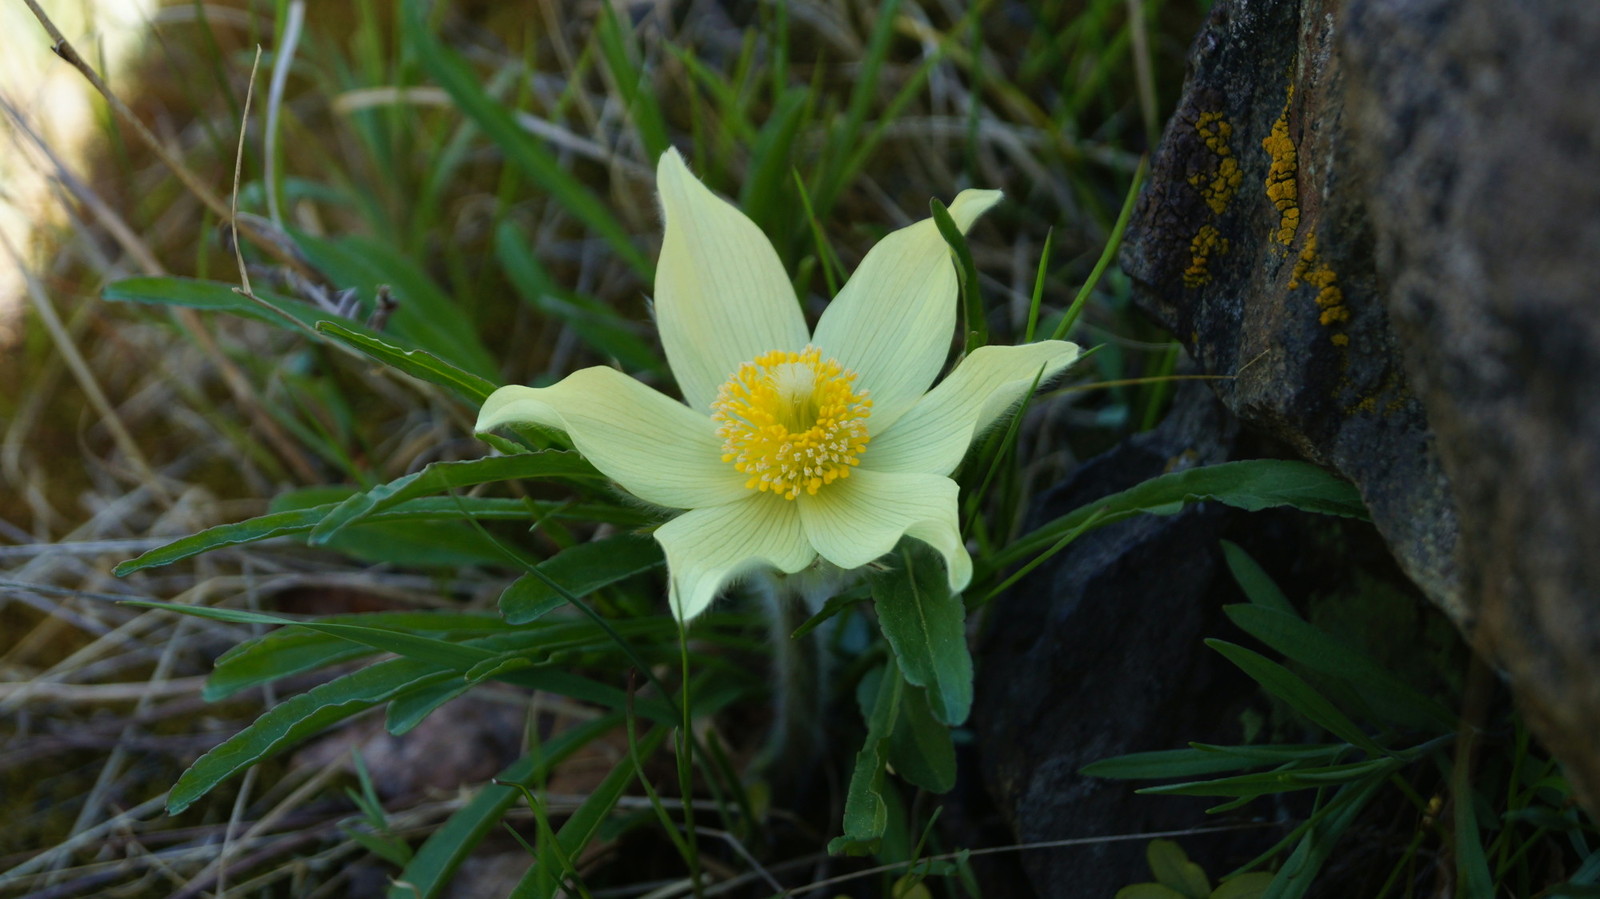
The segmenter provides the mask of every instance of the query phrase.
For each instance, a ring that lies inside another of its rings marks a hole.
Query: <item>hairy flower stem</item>
[[[812,614],[810,598],[798,596],[793,582],[779,576],[761,576],[753,581],[767,618],[772,655],[774,716],[767,740],[755,763],[758,770],[785,779],[793,779],[812,767],[822,745],[821,736],[830,672],[825,643],[831,621],[796,639],[790,635]]]

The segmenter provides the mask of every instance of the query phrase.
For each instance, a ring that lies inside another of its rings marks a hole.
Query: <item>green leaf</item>
[[[492,565],[502,563],[505,557],[493,541],[461,520],[424,523],[398,521],[370,521],[332,535],[323,545],[342,554],[373,563],[390,563],[407,567],[431,566],[452,567],[473,564]],[[290,491],[274,497],[270,507],[274,511],[286,511],[298,508],[317,508],[332,500],[348,501],[353,492],[347,487],[317,487]]]
[[[629,115],[649,159],[654,160],[670,147],[668,132],[660,106],[642,68],[634,61],[638,51],[624,34],[613,7],[603,4],[594,31],[601,55],[623,99],[625,112]]]
[[[647,282],[652,276],[652,265],[633,243],[630,235],[611,214],[603,203],[550,152],[519,125],[504,104],[484,91],[466,62],[433,35],[423,0],[403,0],[401,28],[403,40],[422,68],[452,97],[457,107],[488,135],[509,160],[545,192],[557,206],[582,221],[611,245],[614,252]]]
[[[1211,891],[1210,883],[1202,868],[1191,861],[1177,843],[1169,840],[1155,839],[1147,847],[1147,861],[1153,874],[1158,882],[1191,899],[1206,899]]]
[[[1120,888],[1113,899],[1185,899],[1184,894],[1164,885],[1156,883],[1139,883]]]
[[[1204,643],[1222,654],[1270,693],[1286,702],[1299,713],[1328,732],[1374,756],[1384,755],[1385,751],[1375,743],[1348,718],[1302,679],[1285,668],[1259,654],[1238,645],[1215,639],[1207,639]]]
[[[377,650],[333,635],[295,625],[278,629],[240,643],[219,656],[202,695],[208,701],[223,699],[244,689],[373,654]],[[506,626],[497,616],[432,612],[381,612],[323,617],[325,623],[366,624],[429,634],[477,635],[504,631]]]
[[[1438,732],[1454,732],[1455,718],[1444,706],[1392,675],[1371,658],[1310,624],[1297,615],[1258,605],[1231,605],[1223,608],[1229,618],[1244,631],[1284,655],[1287,659],[1318,673],[1345,681],[1355,687],[1375,712],[1390,721],[1409,727],[1426,727]]]
[[[929,705],[926,690],[908,685],[903,691],[900,712],[895,721],[888,749],[888,760],[897,774],[912,784],[935,793],[945,793],[954,787],[957,773],[955,751],[949,727],[937,720]]]
[[[160,305],[172,305],[207,311],[225,312],[302,333],[320,319],[328,318],[331,314],[307,303],[268,292],[257,291],[257,296],[271,306],[249,298],[238,292],[233,284],[180,277],[159,276],[127,278],[109,284],[102,290],[102,298],[108,301]]]
[[[842,835],[830,841],[827,849],[830,854],[862,855],[874,852],[883,838],[889,822],[886,775],[888,742],[898,716],[904,680],[886,667],[863,679],[858,688],[857,697],[867,718],[868,732],[856,759],[846,794]],[[870,713],[865,712],[870,703]]]
[[[619,759],[614,768],[571,814],[556,834],[556,851],[541,840],[537,861],[513,891],[511,896],[530,896],[552,899],[558,895],[562,873],[556,861],[557,857],[575,859],[587,847],[628,787],[639,773],[635,759],[640,763],[647,762],[659,749],[670,728],[657,727],[639,739],[633,752]]]
[[[1204,781],[1181,783],[1143,788],[1137,791],[1142,794],[1235,797],[1250,797],[1357,781],[1377,773],[1391,771],[1399,767],[1400,761],[1388,758],[1379,758],[1357,762],[1312,768],[1295,768],[1241,775]]]
[[[1366,520],[1367,514],[1356,489],[1344,479],[1308,463],[1284,460],[1246,460],[1168,473],[1084,506],[1046,524],[995,555],[990,563],[994,569],[1003,569],[1044,549],[1099,513],[1096,528],[1140,514],[1174,515],[1187,504],[1210,500],[1251,511],[1278,506],[1290,506],[1307,511]]]
[[[562,593],[550,585],[558,585],[572,596],[581,597],[626,578],[660,566],[664,561],[659,544],[650,536],[624,534],[569,547],[537,565],[535,573],[525,574],[513,583],[500,595],[499,606],[502,615],[510,624],[524,624],[535,620],[566,603]]]
[[[1260,895],[1260,899],[1298,899],[1310,889],[1318,872],[1344,832],[1350,826],[1372,796],[1385,782],[1387,776],[1379,775],[1362,781],[1345,785],[1316,815],[1315,820],[1276,874],[1271,883]]]
[[[422,688],[451,677],[451,671],[429,663],[403,658],[380,662],[284,700],[260,716],[256,721],[204,754],[181,775],[168,794],[167,807],[170,814],[180,814],[219,783],[254,764],[325,730],[328,726],[410,690]]]
[[[598,478],[602,476],[576,452],[545,450],[506,456],[499,456],[468,460],[435,462],[418,471],[377,487],[350,496],[329,512],[312,529],[308,542],[316,545],[326,544],[343,529],[408,500],[453,489],[506,480],[549,477]]]
[[[595,739],[620,726],[622,713],[614,712],[559,732],[541,745],[538,761],[525,757],[502,771],[493,784],[482,788],[444,823],[428,836],[388,892],[388,899],[434,899],[440,895],[459,866],[523,794],[512,784],[537,782],[547,776],[552,768]]]
[[[954,254],[959,281],[961,303],[964,314],[965,329],[964,352],[969,353],[988,342],[988,330],[978,286],[977,271],[970,249],[960,228],[955,222],[942,202],[936,198],[929,200],[932,217],[940,233]]]
[[[897,564],[882,572],[869,574],[875,606],[881,626],[908,684],[927,688],[930,707],[940,721],[953,726],[963,723],[970,712],[973,684],[972,662],[965,639],[965,609],[958,594],[951,594],[942,561],[935,550],[920,541],[908,538],[900,543]]]
[[[1239,875],[1226,880],[1211,893],[1209,899],[1259,899],[1273,880],[1274,874],[1263,872],[1253,872]]]
[[[607,506],[585,505],[530,504],[524,500],[510,499],[448,497],[412,500],[372,516],[373,521],[451,522],[461,520],[463,508],[468,517],[501,520],[525,520],[542,512],[558,518],[605,522],[631,527],[643,524],[647,519],[636,511]],[[180,538],[118,565],[113,573],[120,577],[143,569],[165,565],[217,548],[307,533],[340,503],[329,502],[310,507],[273,512],[241,522],[220,525]]]
[[[401,736],[417,726],[431,713],[446,703],[460,696],[473,686],[475,681],[464,676],[449,679],[402,694],[391,701],[386,712],[385,729],[394,736]]]
[[[1194,749],[1176,749],[1130,753],[1094,762],[1081,768],[1079,773],[1088,776],[1116,779],[1166,779],[1191,777],[1261,766],[1263,762]]]
[[[633,325],[596,300],[572,292],[559,289],[530,248],[531,240],[515,222],[505,221],[498,227],[495,237],[496,257],[520,297],[542,313],[567,324],[587,344],[601,354],[614,358],[625,368],[633,371],[666,372],[664,364],[650,344],[635,332]]]
[[[444,387],[468,403],[479,406],[496,387],[493,382],[456,366],[425,350],[404,348],[392,342],[354,328],[348,323],[323,320],[315,323],[316,331],[409,376]]]
[[[1298,615],[1296,609],[1262,567],[1239,546],[1231,541],[1223,540],[1220,544],[1228,567],[1248,599],[1254,604],[1292,615]]]
[[[433,353],[451,365],[491,381],[497,377],[498,366],[473,329],[467,310],[456,304],[420,266],[388,242],[364,236],[348,236],[326,240],[291,227],[292,237],[314,266],[338,286],[354,288],[365,301],[364,308],[372,308],[379,285],[388,285],[397,304],[388,322],[387,331],[412,346]]]

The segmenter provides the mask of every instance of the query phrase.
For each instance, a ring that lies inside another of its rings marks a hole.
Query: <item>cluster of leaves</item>
[[[1178,781],[1141,789],[1139,793],[1223,798],[1210,813],[1230,812],[1262,797],[1304,792],[1311,796],[1310,813],[1279,840],[1224,881],[1225,885],[1251,883],[1251,898],[1292,899],[1308,894],[1330,857],[1388,786],[1401,792],[1420,824],[1374,896],[1410,895],[1423,842],[1436,829],[1454,857],[1454,879],[1469,896],[1528,895],[1543,882],[1529,849],[1552,837],[1566,844],[1581,863],[1568,882],[1546,888],[1539,896],[1588,895],[1600,884],[1600,848],[1594,844],[1595,829],[1571,802],[1571,789],[1550,761],[1535,759],[1520,721],[1510,722],[1517,735],[1509,749],[1510,764],[1499,796],[1491,781],[1472,778],[1470,766],[1488,767],[1463,750],[1480,742],[1480,734],[1460,731],[1456,713],[1400,678],[1359,648],[1307,620],[1252,557],[1225,540],[1223,554],[1249,602],[1225,607],[1228,618],[1248,635],[1285,657],[1282,664],[1252,649],[1220,639],[1205,641],[1299,720],[1331,737],[1327,742],[1295,744],[1267,743],[1228,746],[1196,743],[1185,749],[1133,753],[1091,764],[1082,773],[1098,777]],[[1451,814],[1448,828],[1441,826],[1442,798],[1425,799],[1410,783],[1431,776],[1449,786]],[[1143,884],[1124,891],[1127,897],[1207,896],[1159,877],[1162,889]],[[1174,866],[1156,861],[1173,850],[1151,848],[1151,865],[1158,873]],[[1276,859],[1274,875],[1246,882],[1244,877]]]

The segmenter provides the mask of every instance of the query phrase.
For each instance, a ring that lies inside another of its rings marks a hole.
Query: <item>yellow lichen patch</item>
[[[1336,273],[1321,261],[1315,233],[1306,238],[1287,288],[1296,289],[1303,283],[1318,289],[1315,301],[1320,311],[1319,320],[1323,326],[1339,326],[1349,321],[1350,313],[1344,302],[1342,290],[1338,285]],[[1340,333],[1331,336],[1330,340],[1336,346],[1345,347],[1350,342],[1347,335]]]
[[[1217,228],[1209,224],[1201,227],[1191,241],[1191,263],[1183,275],[1184,285],[1191,287],[1198,287],[1210,281],[1209,262],[1212,256],[1228,252],[1230,242],[1223,238]]]
[[[1288,121],[1289,103],[1287,99],[1283,112],[1274,124],[1269,134],[1262,142],[1263,149],[1269,154],[1271,162],[1264,186],[1267,195],[1280,214],[1280,224],[1275,236],[1278,242],[1286,246],[1292,243],[1299,223],[1300,215],[1298,204],[1297,173],[1298,166],[1296,145],[1290,137]],[[1292,99],[1293,85],[1289,89],[1289,98]]]
[[[1242,184],[1242,173],[1228,141],[1233,129],[1220,112],[1205,112],[1200,115],[1193,126],[1214,158],[1214,163],[1207,171],[1195,173],[1187,179],[1189,184],[1199,190],[1208,207],[1216,214],[1221,215]]]

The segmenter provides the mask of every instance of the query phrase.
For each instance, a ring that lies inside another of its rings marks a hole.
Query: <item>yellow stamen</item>
[[[719,423],[718,434],[723,440],[723,462],[731,462],[739,472],[749,475],[747,488],[774,492],[792,501],[803,491],[814,496],[823,485],[848,476],[869,440],[866,424],[871,404],[866,391],[853,391],[855,372],[844,369],[835,359],[823,359],[819,349],[809,346],[800,352],[772,351],[743,364],[722,387],[712,407],[712,419]]]

